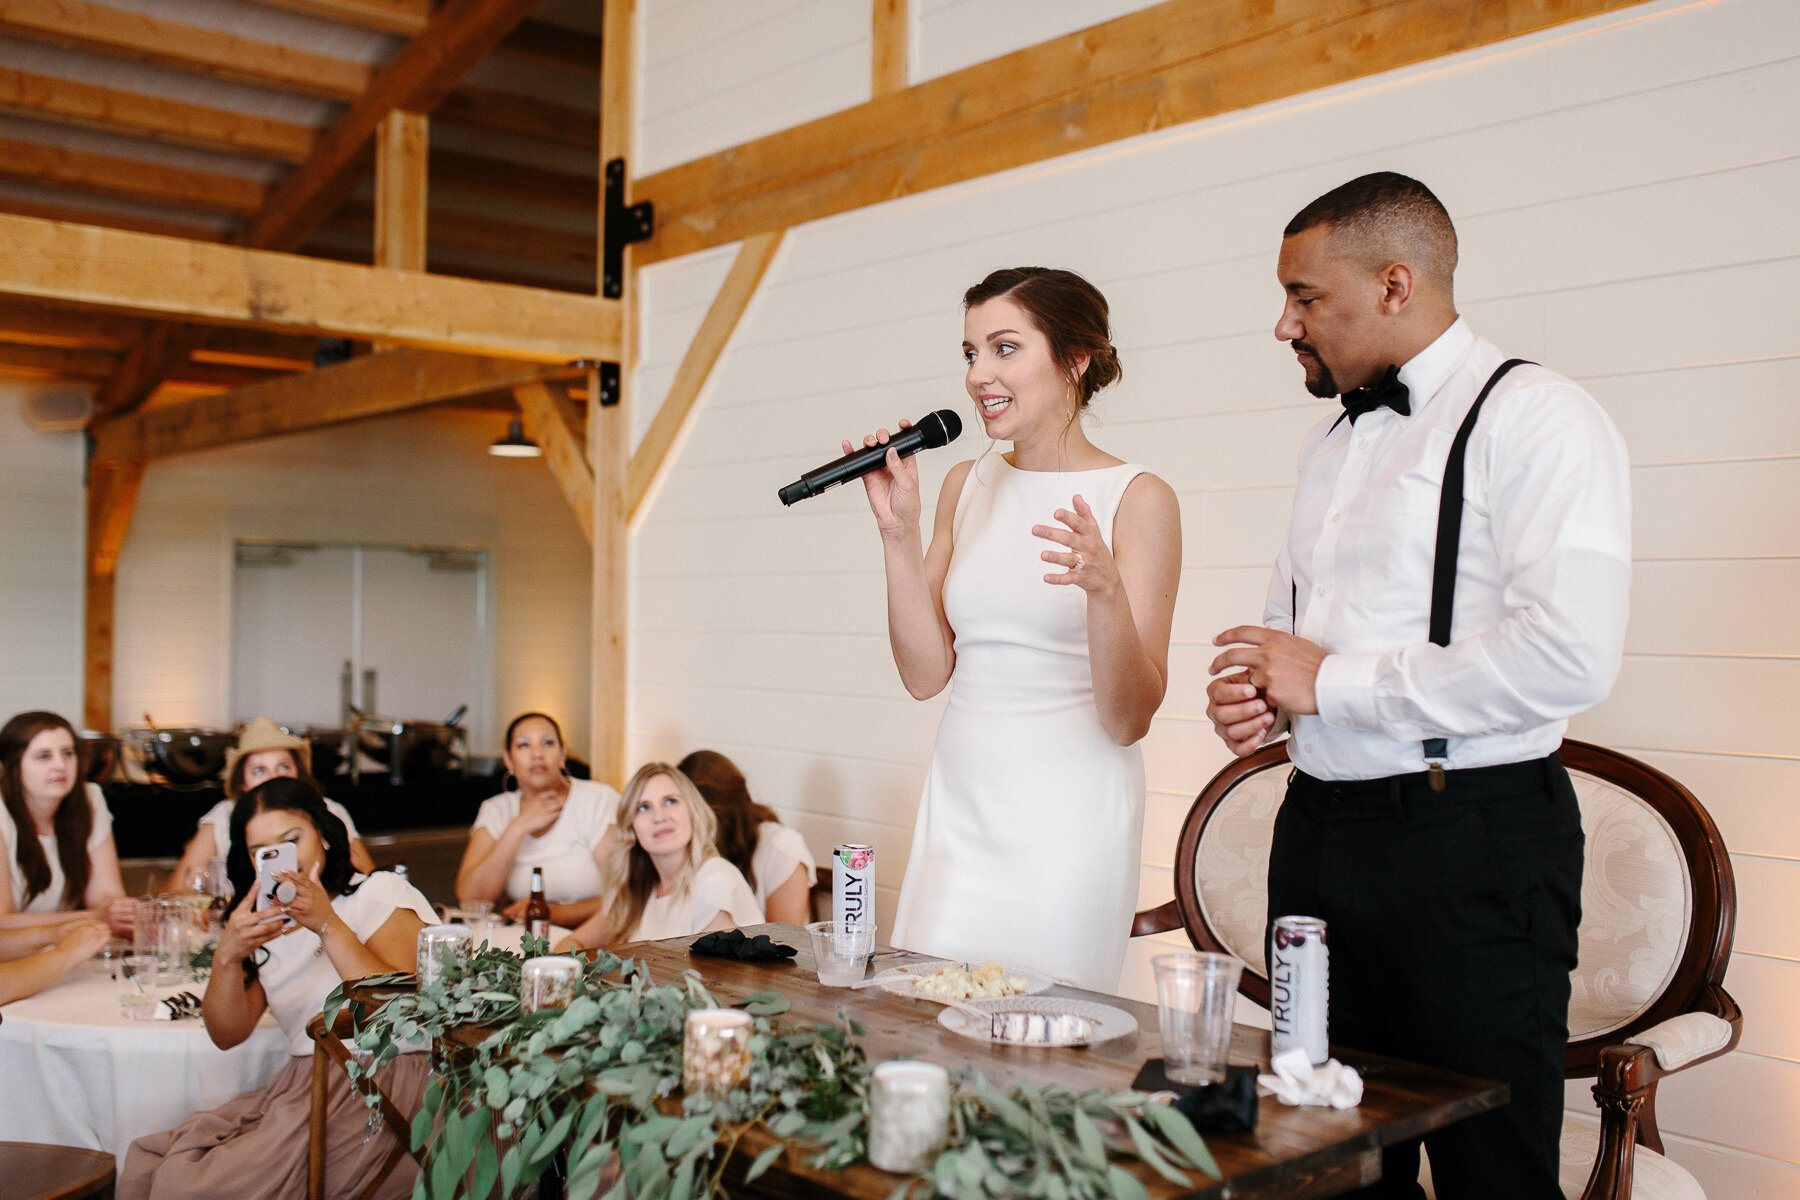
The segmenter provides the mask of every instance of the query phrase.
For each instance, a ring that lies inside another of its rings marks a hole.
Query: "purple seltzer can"
[[[1304,916],[1286,916],[1276,919],[1271,939],[1270,959],[1272,1055],[1296,1046],[1303,1047],[1313,1065],[1321,1065],[1329,1059],[1327,1014],[1329,989],[1329,972],[1326,921]]]
[[[874,925],[873,878],[874,847],[864,844],[843,844],[833,850],[833,920],[872,930]]]

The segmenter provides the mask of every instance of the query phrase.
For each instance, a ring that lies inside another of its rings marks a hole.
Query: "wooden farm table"
[[[955,1034],[937,1023],[940,1004],[897,997],[875,988],[852,990],[819,986],[806,933],[795,926],[772,924],[745,928],[748,935],[764,933],[799,950],[797,959],[777,965],[689,955],[687,938],[630,946],[621,952],[644,960],[658,983],[693,967],[715,995],[726,1004],[771,988],[784,992],[793,1006],[779,1020],[835,1022],[843,1013],[859,1023],[871,1062],[901,1056],[936,1062],[952,1069],[971,1064],[998,1086],[1019,1080],[1084,1089],[1126,1090],[1145,1061],[1161,1055],[1156,1008],[1135,1001],[1059,986],[1044,994],[1103,1002],[1132,1013],[1140,1030],[1089,1048],[1054,1049],[995,1046]],[[1287,1107],[1265,1096],[1254,1133],[1203,1135],[1224,1176],[1220,1182],[1190,1171],[1198,1186],[1185,1192],[1138,1164],[1135,1172],[1153,1197],[1279,1198],[1289,1200],[1334,1196],[1378,1179],[1381,1149],[1496,1107],[1506,1099],[1504,1085],[1335,1047],[1334,1055],[1360,1071],[1366,1087],[1361,1107],[1350,1110]],[[747,1190],[752,1194],[886,1200],[900,1180],[865,1164],[846,1171],[820,1171],[804,1166],[805,1152],[790,1152]],[[1269,1070],[1269,1033],[1241,1025],[1234,1029],[1231,1062]],[[738,1150],[746,1164],[773,1140],[760,1128],[743,1137]],[[872,964],[871,971],[917,960],[914,956],[888,951]]]

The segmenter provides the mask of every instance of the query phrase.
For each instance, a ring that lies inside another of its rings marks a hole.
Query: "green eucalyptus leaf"
[[[477,1145],[475,1157],[473,1186],[469,1194],[473,1197],[488,1197],[498,1175],[498,1153],[493,1139],[484,1138]]]
[[[1191,1180],[1175,1167],[1157,1147],[1143,1125],[1130,1115],[1125,1115],[1123,1119],[1134,1146],[1141,1158],[1155,1171],[1171,1182],[1181,1186],[1191,1186]]]
[[[1186,1116],[1169,1105],[1149,1103],[1142,1110],[1144,1119],[1195,1168],[1215,1179],[1221,1178],[1220,1170],[1204,1141]]]
[[[1119,1200],[1149,1200],[1148,1192],[1137,1178],[1116,1164],[1107,1167],[1107,1179],[1111,1195]]]
[[[742,1183],[747,1184],[759,1177],[777,1161],[785,1148],[785,1143],[777,1142],[764,1149],[757,1157],[746,1171]]]
[[[791,1005],[787,997],[777,990],[767,990],[752,995],[739,1002],[737,1006],[755,1016],[769,1016],[788,1011]]]

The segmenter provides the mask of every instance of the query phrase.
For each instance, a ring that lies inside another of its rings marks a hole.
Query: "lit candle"
[[[416,944],[416,973],[418,986],[422,989],[441,982],[453,966],[459,969],[467,963],[472,943],[472,931],[465,926],[454,924],[426,926],[418,932]]]
[[[521,967],[521,1008],[527,1014],[543,1008],[567,1008],[577,997],[581,976],[581,965],[576,959],[566,956],[544,956],[527,959]]]
[[[947,1141],[950,1099],[947,1069],[934,1063],[895,1060],[877,1065],[872,1074],[868,1144],[868,1160],[879,1169],[897,1173],[916,1174],[929,1168]]]
[[[751,1059],[749,1040],[754,1028],[749,1013],[734,1009],[697,1009],[687,1015],[684,1031],[682,1079],[687,1093],[718,1099],[747,1082]]]

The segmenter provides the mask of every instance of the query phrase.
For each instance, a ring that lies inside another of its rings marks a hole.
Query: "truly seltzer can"
[[[851,924],[872,930],[874,925],[873,876],[874,847],[864,844],[843,844],[833,850],[833,918],[835,922]]]
[[[1277,1055],[1294,1046],[1303,1047],[1313,1065],[1321,1065],[1329,1059],[1327,1015],[1329,987],[1329,974],[1326,921],[1308,916],[1285,916],[1275,920],[1270,949],[1272,1053]]]

